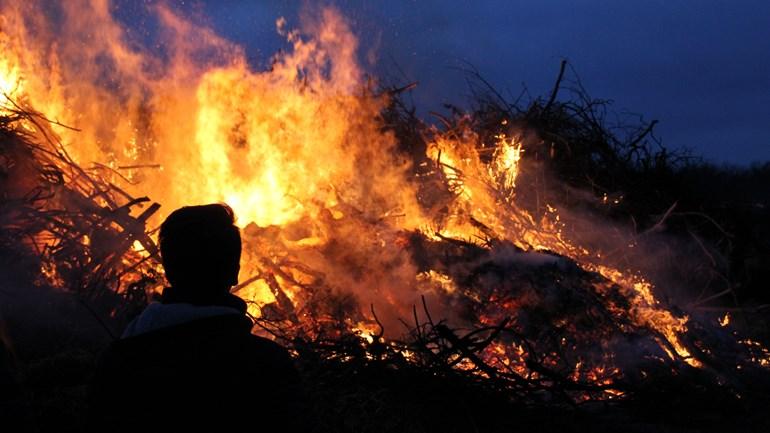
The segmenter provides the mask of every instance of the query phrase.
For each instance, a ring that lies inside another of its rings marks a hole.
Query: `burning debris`
[[[301,359],[365,369],[374,366],[464,380],[521,402],[573,405],[589,402],[625,401],[660,391],[661,384],[742,399],[757,392],[757,376],[765,383],[770,355],[762,344],[734,337],[727,317],[710,325],[664,302],[649,278],[623,259],[626,246],[616,241],[609,249],[587,240],[568,203],[546,201],[547,166],[561,141],[545,121],[569,114],[570,105],[556,100],[564,69],[548,101],[536,100],[525,110],[486,104],[486,111],[443,118],[443,127],[426,126],[401,106],[396,92],[375,92],[354,60],[356,41],[342,17],[327,9],[308,35],[279,26],[294,51],[276,56],[270,71],[252,72],[237,48],[213,35],[206,42],[187,38],[198,29],[163,7],[156,10],[170,41],[163,59],[134,47],[104,7],[90,8],[76,19],[64,5],[66,20],[35,22],[41,33],[28,32],[30,11],[19,5],[3,11],[0,74],[4,105],[0,110],[3,203],[0,212],[2,250],[27,257],[40,273],[40,283],[79,293],[87,303],[104,307],[116,324],[129,318],[164,287],[152,230],[160,214],[186,203],[225,201],[235,209],[242,227],[244,246],[241,282],[233,291],[249,302],[259,333],[270,335],[289,345]],[[85,20],[112,36],[89,46],[86,56],[104,59],[102,66],[63,56],[83,37],[75,30]],[[189,39],[217,55],[204,61],[190,55]],[[638,152],[652,125],[639,131],[627,142]],[[618,202],[621,196],[588,196],[593,202]],[[584,116],[595,116],[591,102],[580,107]],[[109,71],[115,83],[96,79]],[[53,42],[54,30],[68,38]]]
[[[26,257],[40,273],[34,279],[40,284],[72,290],[87,299],[94,300],[104,297],[119,296],[127,299],[116,306],[123,308],[145,304],[147,289],[160,281],[157,272],[157,249],[146,227],[147,220],[161,207],[156,202],[148,206],[135,216],[131,215],[132,208],[148,202],[146,197],[134,198],[103,176],[104,171],[112,172],[111,168],[97,164],[87,170],[73,161],[50,127],[51,122],[39,113],[24,110],[8,98],[1,117],[3,140],[2,154],[3,191],[4,201],[0,215],[3,231],[0,243],[5,254],[14,252]]]

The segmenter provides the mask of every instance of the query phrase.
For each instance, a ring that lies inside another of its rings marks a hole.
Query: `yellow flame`
[[[516,177],[518,176],[519,164],[523,150],[521,144],[514,138],[507,139],[505,135],[501,135],[497,144],[491,168],[493,177],[497,177],[505,190],[513,190],[516,185]]]
[[[731,321],[730,313],[728,312],[721,318],[718,319],[718,322],[721,327],[725,327],[729,325]]]

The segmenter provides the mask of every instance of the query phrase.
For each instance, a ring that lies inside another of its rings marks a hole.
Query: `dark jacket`
[[[236,311],[232,314],[210,315],[169,326],[167,322],[158,329],[151,328],[114,342],[103,354],[94,379],[91,396],[91,430],[104,432],[123,431],[235,431],[237,427],[276,424],[284,426],[283,431],[292,431],[301,428],[302,414],[299,378],[287,351],[274,342],[250,334],[252,323],[245,315]]]

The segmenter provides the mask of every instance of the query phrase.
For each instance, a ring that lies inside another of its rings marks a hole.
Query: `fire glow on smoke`
[[[602,264],[600,251],[592,252],[566,238],[556,204],[539,219],[517,205],[516,191],[529,187],[516,180],[525,151],[514,129],[486,144],[469,129],[447,133],[433,130],[424,156],[439,170],[454,198],[440,216],[419,202],[416,176],[411,161],[398,154],[393,134],[384,130],[380,116],[389,96],[375,93],[356,59],[358,42],[344,18],[332,9],[324,9],[308,20],[302,31],[290,30],[284,20],[277,20],[277,31],[286,38],[292,49],[274,56],[271,69],[257,72],[248,64],[241,48],[160,5],[151,8],[159,23],[160,44],[155,52],[134,42],[130,31],[113,18],[107,0],[72,0],[56,6],[57,21],[21,2],[3,6],[0,30],[0,86],[6,106],[12,100],[78,131],[55,124],[51,126],[75,161],[85,167],[109,167],[100,174],[135,196],[147,194],[163,205],[155,225],[171,210],[184,205],[226,201],[235,211],[246,239],[241,278],[251,277],[237,293],[253,303],[250,311],[258,317],[266,305],[288,301],[278,298],[270,284],[279,284],[294,309],[303,309],[304,291],[322,278],[326,285],[352,293],[364,312],[374,303],[387,324],[409,316],[422,295],[430,299],[442,294],[458,296],[458,282],[438,271],[421,272],[404,252],[404,233],[419,232],[432,240],[484,238],[475,220],[524,251],[547,251],[566,257],[621,287],[630,307],[611,311],[634,324],[654,329],[661,337],[660,346],[667,356],[700,366],[679,340],[688,328],[688,316],[671,313],[655,299],[651,285],[642,276]],[[528,370],[523,346],[495,344],[489,356],[523,374]],[[608,358],[606,366],[574,365],[574,377],[601,383],[617,371]],[[352,317],[347,325],[371,340],[377,326],[366,312],[360,320]],[[290,258],[303,264],[304,272],[295,267],[267,273],[268,264]],[[258,242],[275,227],[274,244]]]

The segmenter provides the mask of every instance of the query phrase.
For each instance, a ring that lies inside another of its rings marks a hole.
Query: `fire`
[[[729,312],[728,312],[722,317],[718,319],[718,322],[721,327],[725,327],[729,325],[731,321],[731,318]]]
[[[601,251],[593,252],[568,238],[557,204],[546,204],[542,215],[528,212],[517,200],[516,192],[529,186],[521,184],[522,158],[527,155],[523,138],[511,129],[496,134],[494,143],[484,143],[469,125],[447,133],[434,128],[427,133],[426,163],[453,198],[432,210],[420,203],[411,163],[398,154],[395,136],[384,130],[380,116],[389,99],[373,91],[356,59],[357,41],[345,19],[332,9],[324,9],[305,31],[289,31],[283,18],[275,24],[292,48],[275,56],[269,70],[254,70],[240,48],[162,6],[151,7],[163,36],[161,53],[143,49],[111,14],[106,0],[77,0],[61,4],[61,21],[40,16],[33,6],[5,6],[0,23],[0,90],[5,108],[14,102],[41,112],[74,160],[136,196],[148,193],[164,206],[157,217],[183,205],[226,201],[235,211],[246,241],[238,294],[249,302],[249,314],[265,318],[281,309],[281,319],[304,325],[303,318],[317,313],[321,320],[341,322],[371,345],[383,334],[368,306],[376,304],[387,330],[411,313],[421,297],[481,300],[478,294],[464,291],[456,276],[446,269],[421,270],[404,251],[410,241],[404,233],[421,233],[430,240],[462,239],[484,249],[490,241],[504,241],[550,265],[563,256],[609,281],[593,287],[601,298],[619,292],[627,302],[607,308],[618,321],[653,330],[661,351],[694,367],[702,367],[683,340],[690,318],[667,310],[655,296],[652,284],[641,275],[603,263]],[[619,398],[624,392],[610,387],[621,373],[610,353],[601,353],[594,359],[578,359],[568,369],[573,380],[601,385],[606,398]],[[542,379],[542,374],[530,369],[531,354],[520,342],[494,343],[483,354],[496,368],[529,378]],[[359,304],[360,318],[331,309],[318,314],[314,296],[320,290],[339,305]],[[485,326],[504,316],[517,317],[517,302],[494,305],[499,311],[481,316]],[[539,354],[550,368],[560,367],[560,356],[556,352]],[[150,255],[137,240],[132,251],[145,257]],[[767,351],[757,350],[757,362],[767,366]],[[44,268],[49,281],[56,281],[57,269]],[[469,360],[458,360],[458,368],[475,368]],[[569,351],[578,346],[566,339],[560,343]],[[404,348],[404,357],[411,359],[415,353]],[[728,315],[719,324],[728,325]]]
[[[500,182],[505,190],[513,191],[516,185],[516,178],[518,174],[519,162],[521,158],[522,146],[515,138],[508,139],[505,134],[501,134],[497,137],[499,141],[495,149],[495,154],[493,158],[493,162],[490,168],[493,177],[498,177]]]
[[[13,52],[14,45],[11,37],[4,33],[0,33],[0,51],[6,54],[0,58],[0,94],[3,105],[8,103],[7,97],[23,92],[21,80],[21,75],[18,60]],[[4,18],[0,18],[0,26],[5,27],[6,21]]]
[[[275,57],[270,71],[255,71],[249,68],[241,50],[206,30],[190,24],[162,6],[153,9],[167,39],[164,43],[166,58],[135,47],[125,29],[111,16],[109,2],[81,0],[58,5],[65,18],[59,23],[38,18],[39,33],[26,28],[37,12],[31,6],[15,5],[4,7],[2,34],[3,57],[0,61],[0,90],[51,119],[81,131],[52,126],[76,161],[86,166],[95,161],[114,169],[131,181],[141,182],[141,188],[128,188],[129,192],[153,190],[153,198],[163,203],[166,210],[192,203],[223,201],[233,206],[243,226],[253,221],[261,226],[285,224],[334,206],[339,197],[339,185],[354,183],[363,165],[378,172],[378,183],[345,192],[361,196],[401,175],[406,167],[393,164],[388,155],[395,142],[390,135],[379,133],[374,119],[386,100],[372,96],[360,97],[366,91],[362,73],[355,60],[356,42],[344,20],[332,10],[325,11],[314,29],[319,36],[305,39],[298,31],[287,32],[281,19],[277,25],[293,47],[291,53]],[[211,52],[211,59],[198,61],[194,56],[200,51]],[[106,36],[92,40],[81,29],[89,25],[92,33]],[[401,192],[391,201],[408,200]],[[89,62],[98,57],[102,64]]]
[[[754,363],[763,367],[770,367],[770,350],[758,342],[750,339],[745,339],[745,340],[738,341],[747,348],[751,353],[750,361]]]

